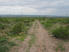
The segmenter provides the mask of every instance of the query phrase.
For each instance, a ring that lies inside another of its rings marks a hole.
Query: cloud
[[[56,11],[56,9],[52,8],[48,8],[44,10],[41,10],[41,11],[34,8],[27,7],[23,6],[0,6],[0,14],[15,14],[13,15],[19,14],[30,15],[34,15],[34,14],[38,15],[42,14],[40,15],[50,14],[55,13],[52,11]]]
[[[64,15],[69,14],[69,0],[0,0],[0,14],[20,14],[33,15]]]
[[[0,14],[34,14],[38,11],[36,9],[28,7],[20,6],[0,6]]]
[[[55,14],[56,10],[57,9],[51,8],[46,8],[45,10],[41,10],[41,12],[39,9],[39,14],[44,15],[51,15]]]

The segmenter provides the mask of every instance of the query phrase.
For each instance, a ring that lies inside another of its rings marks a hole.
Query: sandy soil
[[[29,42],[31,38],[30,39],[30,35],[23,41],[25,42],[20,42],[20,44],[19,42],[20,46],[16,46],[13,48],[12,48],[10,52],[56,52],[56,51],[56,47],[57,47],[60,42],[61,44],[61,39],[60,41],[54,38],[50,35],[49,35],[47,30],[45,29],[44,28],[40,23],[39,21],[35,21],[30,29],[29,28],[28,34],[35,35],[36,39],[35,43],[30,47],[29,51],[27,51],[29,46]],[[68,45],[69,47],[69,43],[67,43],[67,45],[64,44],[67,49],[68,50],[64,52],[68,52],[69,48]],[[59,50],[57,52],[61,52],[59,48]]]

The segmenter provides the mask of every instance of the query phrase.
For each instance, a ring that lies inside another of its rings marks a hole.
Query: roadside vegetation
[[[53,36],[57,38],[64,39],[69,39],[69,27],[65,27],[61,26],[62,27],[56,28],[56,29],[52,31]]]
[[[35,19],[31,18],[11,18],[7,17],[9,18],[0,18],[0,52],[9,52],[9,49],[13,47],[13,46],[17,46],[15,39],[16,40],[24,41],[24,40],[27,36],[28,35],[27,32],[29,28],[29,26],[30,28],[32,24]],[[19,37],[19,38],[18,39],[18,37]]]
[[[49,32],[50,33],[55,37],[59,39],[69,39],[69,18],[45,18],[39,21],[43,24],[43,25]]]
[[[16,46],[16,43],[13,42],[8,40],[8,38],[3,36],[4,37],[0,37],[0,52],[8,52],[9,50],[12,46]]]

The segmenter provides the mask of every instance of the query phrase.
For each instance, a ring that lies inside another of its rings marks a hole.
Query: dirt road
[[[30,52],[55,52],[55,47],[56,41],[55,43],[53,39],[50,39],[53,37],[50,37],[50,35],[48,33],[43,27],[40,23],[39,21],[36,21],[33,26],[30,30],[31,33],[34,34],[35,34],[37,40],[36,41],[34,45],[30,48]],[[31,32],[31,30],[32,30],[32,31]]]
[[[21,46],[16,47],[14,48],[14,51],[13,48],[11,51],[12,52],[56,52],[56,45],[58,44],[58,40],[57,40],[50,35],[49,35],[47,30],[45,29],[44,28],[40,23],[39,21],[35,21],[30,29],[29,28],[28,34],[30,34],[25,40],[25,41],[20,43]],[[32,35],[36,36],[34,37],[36,38],[31,38]],[[15,51],[16,49],[17,47],[17,50],[18,51]],[[60,51],[61,50],[57,51],[60,52]],[[35,40],[34,41],[34,39],[35,39]]]

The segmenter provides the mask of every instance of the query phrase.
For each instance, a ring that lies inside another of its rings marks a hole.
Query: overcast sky
[[[64,16],[69,16],[69,0],[0,0],[0,15],[3,14],[9,14],[14,15],[12,14],[17,15],[57,15],[61,16],[59,15]]]

